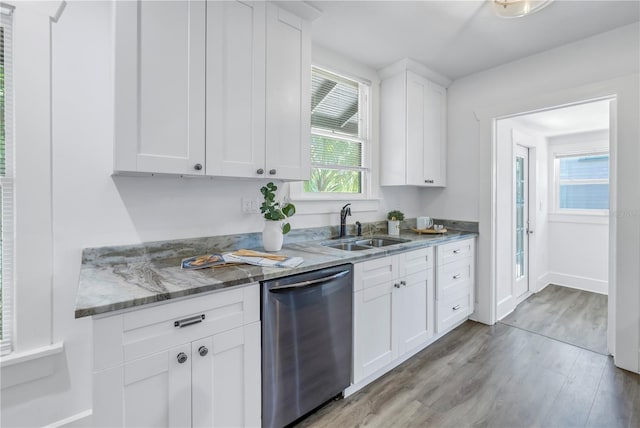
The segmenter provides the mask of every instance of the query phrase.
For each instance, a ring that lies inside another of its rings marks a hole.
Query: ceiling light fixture
[[[497,16],[504,18],[516,18],[525,16],[539,11],[549,5],[554,0],[492,0],[494,9]]]

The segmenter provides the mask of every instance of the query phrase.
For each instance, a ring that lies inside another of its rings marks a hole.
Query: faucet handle
[[[357,236],[362,236],[362,224],[358,221],[355,222],[357,229]]]

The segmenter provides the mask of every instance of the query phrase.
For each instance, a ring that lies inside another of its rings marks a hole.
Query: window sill
[[[289,198],[296,205],[296,214],[331,214],[340,212],[341,208],[347,203],[351,203],[351,212],[371,212],[378,211],[380,203],[380,199],[362,199],[350,198],[339,199],[335,198],[331,199],[327,198],[301,199],[297,199]]]
[[[549,222],[567,223],[596,224],[600,224],[605,225],[609,224],[609,213],[605,214],[575,213],[550,213],[548,219]]]
[[[0,361],[2,380],[1,388],[3,389],[36,380],[53,374],[55,358],[64,351],[64,345],[62,341],[54,344],[23,352],[15,352],[2,357]]]

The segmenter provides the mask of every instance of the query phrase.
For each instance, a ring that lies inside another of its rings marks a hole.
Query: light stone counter
[[[196,270],[182,270],[180,264],[182,259],[203,254],[226,252],[242,248],[260,250],[260,233],[156,242],[125,246],[89,248],[83,250],[75,312],[75,318],[95,315],[181,297],[290,275],[342,264],[377,258],[410,250],[475,236],[474,232],[450,231],[444,235],[418,235],[411,231],[403,231],[400,237],[411,240],[406,243],[358,251],[344,251],[323,246],[335,232],[334,228],[315,228],[285,236],[285,244],[278,254],[303,257],[304,263],[295,268],[265,268],[247,265],[242,265]],[[382,238],[388,235],[375,234]]]

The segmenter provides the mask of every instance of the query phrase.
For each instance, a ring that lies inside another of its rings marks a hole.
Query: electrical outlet
[[[248,198],[243,198],[245,197],[241,198],[241,211],[244,213],[258,213],[259,211],[260,202],[258,199]]]

